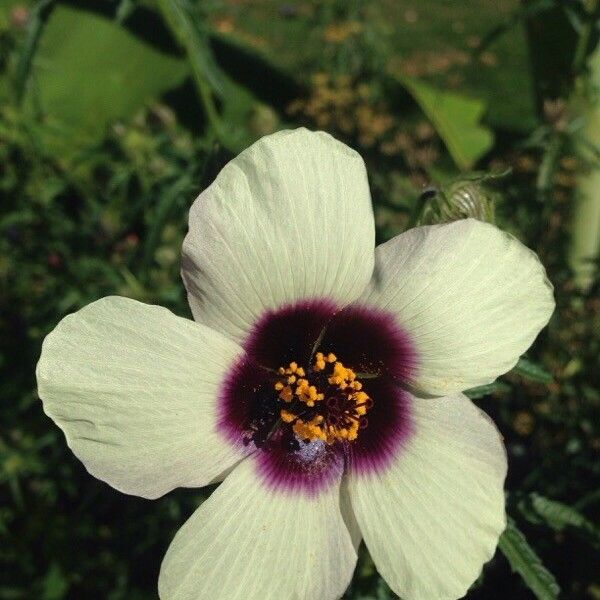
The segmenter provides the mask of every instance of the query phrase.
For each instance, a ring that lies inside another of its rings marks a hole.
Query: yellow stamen
[[[326,364],[323,353],[319,352],[317,352],[315,356],[315,363],[314,367],[315,371],[321,371],[325,369]]]
[[[281,409],[280,414],[282,421],[283,421],[287,423],[291,423],[298,417],[295,414],[284,409]]]
[[[335,354],[330,353],[325,356],[322,352],[316,352],[313,372],[323,371],[331,366],[327,380],[328,384],[337,388],[336,394],[340,394],[341,408],[337,408],[336,425],[331,425],[327,421],[330,408],[324,407],[322,412],[314,407],[317,403],[325,400],[326,393],[332,393],[326,389],[321,392],[316,385],[312,385],[306,371],[295,362],[290,362],[288,368],[280,367],[277,372],[285,378],[274,384],[275,390],[279,392],[278,397],[285,403],[301,402],[305,404],[306,410],[294,412],[283,407],[280,411],[281,420],[285,423],[292,424],[292,428],[297,437],[305,441],[321,440],[329,444],[341,441],[354,441],[358,437],[362,418],[370,408],[369,402],[371,399],[363,389],[363,384],[358,380],[355,372],[338,360]],[[299,415],[308,414],[310,416],[303,418]]]
[[[362,403],[366,402],[369,398],[369,397],[364,391],[360,391],[353,394],[353,396],[354,400],[358,403]]]
[[[292,390],[290,386],[286,386],[280,391],[279,396],[279,398],[285,402],[289,403],[290,402],[291,402],[293,398],[293,394]]]
[[[326,437],[325,433],[321,427],[319,427],[323,419],[320,415],[318,415],[308,422],[299,419],[294,423],[293,430],[299,438],[309,441],[321,440],[326,441]]]

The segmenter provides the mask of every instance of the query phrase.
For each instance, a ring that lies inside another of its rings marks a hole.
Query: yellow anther
[[[279,398],[285,402],[291,402],[293,398],[293,394],[292,390],[290,386],[286,386],[280,391],[279,396]]]
[[[353,396],[354,400],[358,403],[362,403],[368,400],[370,398],[369,397],[364,391],[360,391],[353,394]]]
[[[315,356],[315,363],[314,367],[316,371],[320,371],[325,369],[326,364],[325,362],[323,353],[319,352],[317,352]]]
[[[299,379],[296,384],[297,386],[295,392],[296,395],[303,399],[304,396],[308,397],[308,392],[309,384],[307,379]]]
[[[324,394],[318,392],[317,388],[313,385],[309,385],[308,379],[299,379],[296,388],[295,393],[301,401],[306,402],[308,407],[313,407],[315,402],[316,401],[324,399]]]
[[[296,435],[302,439],[310,441],[321,440],[326,440],[326,435],[322,428],[319,426],[322,421],[318,415],[308,422],[304,422],[301,418],[294,423],[293,430],[296,434]]]
[[[327,383],[321,392],[316,385],[312,385],[310,375],[295,362],[290,362],[288,367],[278,369],[279,375],[285,375],[285,379],[279,381],[274,384],[281,400],[289,404],[290,409],[297,406],[294,402],[303,402],[307,408],[294,411],[283,408],[279,411],[283,422],[291,425],[293,431],[298,438],[308,442],[321,440],[328,444],[344,441],[354,441],[358,437],[362,419],[373,405],[368,394],[363,389],[363,384],[358,380],[355,372],[338,360],[334,353],[325,354],[317,351],[312,372],[324,371],[331,364],[327,379],[329,385],[334,386],[337,390],[327,389]],[[338,399],[338,408],[341,412],[333,425],[328,422],[331,409],[326,406],[315,408],[317,403],[322,401],[332,392]],[[304,420],[298,415],[307,413],[311,416]]]
[[[284,409],[281,409],[280,414],[282,421],[289,423],[293,422],[297,417],[295,414]]]
[[[338,385],[341,390],[345,389],[348,385],[352,383],[356,376],[354,372],[350,369],[345,368],[342,363],[337,362],[334,368],[334,371],[332,376],[328,378],[328,382],[332,385]]]

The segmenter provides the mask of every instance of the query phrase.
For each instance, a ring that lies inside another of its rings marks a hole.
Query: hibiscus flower
[[[197,487],[224,481],[178,531],[164,559],[158,582],[162,600],[331,600],[341,597],[351,580],[359,544],[363,539],[378,569],[393,590],[406,600],[462,597],[493,554],[505,522],[503,486],[507,462],[501,437],[490,419],[460,392],[490,382],[511,368],[547,322],[554,308],[552,288],[536,255],[510,235],[474,219],[412,229],[375,248],[374,222],[365,165],[358,154],[327,134],[299,129],[266,136],[231,161],[193,204],[183,251],[182,273],[195,321],[175,316],[166,309],[119,297],[104,298],[65,318],[45,340],[36,376],[45,411],[64,432],[68,445],[92,475],[129,494],[155,499],[176,487]]]

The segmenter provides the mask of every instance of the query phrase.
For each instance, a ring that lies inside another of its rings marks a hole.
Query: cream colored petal
[[[298,129],[279,132],[261,139],[225,166],[211,186],[200,195],[190,210],[189,229],[183,248],[182,275],[188,291],[188,299],[196,320],[223,332],[240,342],[259,316],[267,310],[305,298],[327,297],[344,304],[354,300],[366,286],[373,271],[374,251],[374,224],[368,183],[364,163],[358,154],[326,133]]]
[[[404,600],[447,600],[461,598],[478,576],[483,566],[494,554],[498,539],[505,526],[505,517],[503,485],[507,468],[505,452],[500,435],[490,418],[463,395],[436,399],[413,399],[414,432],[392,465],[384,472],[351,475],[349,489],[352,505],[366,544],[379,571],[393,590]]]
[[[341,485],[340,494],[340,507],[343,518],[351,537],[354,548],[358,553],[358,549],[362,540],[362,534],[354,513],[350,499],[348,487],[348,478],[344,477]]]
[[[513,367],[548,321],[554,309],[553,289],[536,255],[512,236],[491,225],[468,218],[451,224],[420,227],[407,231],[377,248],[375,275],[359,301],[391,312],[412,340],[416,350],[418,367],[410,383],[420,392],[433,395],[446,395],[490,382]]]
[[[108,297],[93,303],[64,319],[45,340],[37,369],[38,389],[45,411],[64,432],[69,446],[91,474],[123,492],[153,499],[178,486],[195,487],[208,484],[243,456],[242,452],[224,441],[216,429],[217,398],[224,375],[241,351],[237,345],[220,334],[192,321],[175,316],[166,309],[119,297]]]
[[[257,473],[254,459],[250,457],[237,466],[208,500],[203,503],[177,533],[163,561],[159,582],[159,596],[163,600],[334,600],[341,597],[350,582],[357,557],[349,534],[340,512],[339,499],[339,481],[316,495],[275,491],[264,484]]]

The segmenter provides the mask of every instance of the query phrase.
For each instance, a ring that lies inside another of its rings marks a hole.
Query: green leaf
[[[500,381],[496,381],[492,383],[480,386],[473,388],[464,392],[470,399],[478,399],[491,394],[501,392],[507,392],[511,389],[509,385]]]
[[[454,92],[443,91],[416,79],[406,76],[399,76],[399,80],[412,96],[427,116],[433,123],[457,166],[463,170],[469,169],[492,147],[494,140],[493,132],[479,123],[486,109],[486,104],[480,100],[463,96]]]
[[[42,596],[43,600],[59,600],[65,597],[69,588],[69,583],[64,574],[59,564],[54,561],[50,567],[43,580],[43,584]]]
[[[536,513],[553,529],[557,531],[561,531],[567,527],[573,527],[584,531],[591,536],[593,541],[596,546],[600,543],[600,532],[590,521],[574,508],[560,502],[548,499],[536,493],[532,493],[529,498],[532,506]]]
[[[557,600],[560,589],[553,575],[544,567],[536,553],[531,547],[522,533],[516,526],[513,520],[509,518],[507,526],[499,541],[499,547],[509,562],[513,571],[519,573],[528,587],[535,595],[538,600]]]
[[[513,372],[527,379],[541,383],[548,384],[553,381],[553,376],[540,365],[526,358],[522,357],[518,361],[517,365],[513,368]]]
[[[145,240],[144,246],[143,257],[141,261],[141,270],[147,269],[153,258],[159,243],[160,237],[170,213],[179,197],[185,193],[189,193],[193,188],[192,176],[186,172],[169,187],[163,191],[156,204],[155,211],[155,215]]]
[[[33,65],[33,81],[27,92],[26,102],[30,110],[38,109],[55,125],[66,148],[75,140],[89,141],[101,136],[111,121],[130,116],[147,102],[173,87],[179,85],[188,74],[188,69],[184,61],[165,55],[139,40],[120,26],[102,17],[63,6],[57,6],[49,18],[40,40]]]

